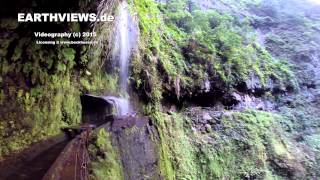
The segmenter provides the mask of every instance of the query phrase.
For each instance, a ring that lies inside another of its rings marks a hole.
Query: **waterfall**
[[[112,96],[104,96],[103,99],[104,99],[111,104],[112,104],[115,109],[117,117],[118,116],[124,116],[128,115],[132,112],[130,106],[129,100],[125,98],[121,98]]]
[[[113,45],[112,58],[116,65],[117,63],[119,67],[119,86],[122,92],[122,93],[126,93],[128,89],[129,64],[130,58],[132,54],[132,50],[134,47],[136,43],[137,33],[137,28],[134,22],[133,21],[129,11],[127,3],[125,1],[120,4],[118,11],[118,14],[115,29],[115,34]]]
[[[128,4],[124,1],[119,5],[118,12],[116,19],[116,24],[115,26],[112,53],[112,59],[114,63],[117,67],[113,68],[119,68],[119,84],[120,94],[124,95],[124,98],[109,96],[104,97],[108,102],[112,103],[117,111],[117,115],[120,116],[128,115],[132,112],[128,95],[128,87],[129,69],[130,59],[132,55],[132,51],[136,44],[138,29],[131,16],[128,8]]]

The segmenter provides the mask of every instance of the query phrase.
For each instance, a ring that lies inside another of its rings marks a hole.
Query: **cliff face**
[[[266,12],[260,12],[261,16],[270,17],[273,21],[272,25],[259,24],[256,28],[265,34],[263,38],[265,47],[275,56],[280,58],[287,59],[292,64],[292,68],[299,83],[299,91],[296,93],[289,94],[282,97],[279,103],[279,110],[287,116],[295,117],[291,120],[296,124],[291,127],[295,130],[297,130],[296,135],[304,136],[308,139],[310,134],[316,133],[318,131],[319,123],[319,114],[316,109],[317,109],[319,98],[319,78],[318,74],[319,66],[319,32],[318,28],[319,24],[319,5],[315,4],[303,4],[298,1],[293,1],[292,3],[286,2],[279,4],[279,7],[288,7],[278,11],[277,13]]]
[[[319,132],[320,118],[319,108],[320,102],[319,86],[320,36],[320,5],[301,2],[297,0],[273,0],[249,1],[217,0],[195,1],[185,0],[168,1],[134,0],[128,2],[133,21],[139,25],[139,40],[132,55],[130,64],[129,93],[139,116],[116,119],[93,133],[89,149],[92,157],[91,174],[92,179],[315,179],[320,176],[320,136]],[[0,44],[0,158],[27,147],[33,143],[58,133],[60,127],[97,119],[102,122],[106,114],[105,107],[98,108],[99,102],[93,105],[89,102],[81,108],[80,98],[81,94],[106,95],[119,95],[117,71],[110,56],[114,27],[113,23],[96,23],[91,26],[85,23],[64,23],[40,25],[34,24],[18,24],[15,20],[15,13],[20,7],[8,8],[1,19]],[[78,45],[62,46],[35,45],[31,33],[37,30],[46,31],[50,29],[56,32],[94,30],[99,35],[93,39],[99,41],[98,46],[92,47]],[[30,6],[21,4],[25,11],[56,9],[63,5],[63,11],[85,12],[86,11],[116,13],[119,1],[78,1],[62,5],[62,1],[49,7],[41,1],[34,0]],[[81,109],[89,107],[90,113]]]
[[[306,179],[319,177],[319,115],[317,110],[319,102],[318,84],[319,38],[319,5],[292,1],[241,1],[187,1],[161,2],[156,6],[148,1],[136,3],[142,29],[141,40],[143,44],[139,58],[133,65],[133,77],[142,77],[136,87],[155,104],[161,101],[161,108],[157,108],[158,105],[149,105],[147,111],[157,124],[160,136],[161,153],[160,169],[165,178],[210,179],[238,178],[242,179]],[[139,72],[139,63],[149,66]],[[153,29],[160,31],[162,35],[157,37]],[[144,89],[139,89],[140,83]],[[153,24],[159,24],[156,28]]]

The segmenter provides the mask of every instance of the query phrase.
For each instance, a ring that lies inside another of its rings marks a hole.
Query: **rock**
[[[157,144],[152,138],[159,139],[157,131],[154,126],[150,125],[146,118],[137,118],[133,117],[129,119],[127,118],[120,120],[116,120],[112,126],[112,139],[113,145],[119,149],[119,156],[121,160],[123,167],[124,179],[145,179],[145,177],[154,177],[154,179],[160,179],[160,175],[157,170],[157,163],[159,160],[157,154]],[[125,129],[120,127],[125,126]]]
[[[271,101],[267,100],[266,100],[262,98],[251,96],[247,94],[246,94],[242,96],[238,94],[234,93],[233,96],[234,97],[238,99],[241,99],[238,104],[234,107],[234,109],[239,110],[247,109],[248,108],[262,110],[271,111],[275,109],[274,105]]]
[[[217,102],[215,105],[214,110],[216,111],[220,111],[220,112],[224,110],[225,110],[225,109],[224,105],[220,102]],[[218,113],[221,114],[223,113]]]
[[[303,52],[299,53],[299,54],[295,56],[295,60],[305,62],[309,62],[309,64],[312,60],[312,58],[309,54],[309,52]]]
[[[199,131],[203,134],[207,133],[206,132],[206,128],[203,126],[201,127],[200,127]]]
[[[287,176],[288,177],[291,179],[303,179],[303,177],[306,177],[306,171],[302,164],[295,159],[289,159],[284,157],[282,158],[275,158],[270,160],[272,164],[273,168],[277,169],[277,172],[283,176]]]
[[[202,91],[205,91],[203,92],[208,93],[210,91],[211,87],[210,81],[209,80],[207,72],[205,75],[205,79],[202,85],[201,86]]]
[[[213,132],[212,131],[211,125],[207,124],[206,123],[205,128],[207,133]]]
[[[262,89],[262,84],[258,76],[254,75],[250,75],[250,76],[246,82],[245,81],[248,90],[254,93],[256,91],[260,89]]]
[[[223,129],[223,125],[219,124],[215,124],[217,125],[214,125],[214,129],[215,131],[219,131]]]
[[[174,82],[175,92],[178,98],[179,97],[180,97],[181,88],[180,85],[180,77],[179,76],[175,78]]]
[[[202,117],[203,119],[203,120],[207,121],[212,120],[212,118],[208,112],[204,112]]]
[[[85,72],[87,76],[91,76],[92,75],[91,72],[90,73],[87,69]]]
[[[177,107],[175,105],[171,105],[169,112],[171,114],[175,113],[176,111],[177,113]]]
[[[235,92],[233,93],[232,94],[233,97],[236,101],[241,102],[242,100],[242,99],[241,95]]]

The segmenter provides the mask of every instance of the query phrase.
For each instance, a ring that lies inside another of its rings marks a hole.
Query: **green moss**
[[[94,133],[94,138],[93,136],[94,142],[89,147],[91,155],[92,155],[97,158],[92,162],[91,163],[92,174],[89,176],[93,179],[100,180],[108,179],[113,180],[117,180],[124,179],[123,174],[122,167],[119,159],[117,150],[112,145],[110,135],[103,129],[99,129],[95,135]]]
[[[259,46],[256,39],[251,35],[255,33],[254,28],[250,26],[250,18],[242,21],[226,13],[221,13],[214,10],[202,11],[193,4],[191,10],[187,10],[190,6],[189,1],[185,0],[174,1],[166,3],[158,3],[148,0],[134,1],[131,5],[132,11],[137,12],[139,19],[139,24],[141,35],[139,42],[139,53],[133,61],[133,78],[139,91],[144,91],[152,102],[159,102],[162,98],[163,93],[175,94],[178,99],[180,95],[197,93],[208,77],[210,81],[218,81],[226,87],[235,86],[239,83],[245,82],[254,76],[258,77],[263,87],[268,86],[269,79],[272,79],[282,87],[287,86],[296,87],[297,84],[288,64],[283,60],[277,59],[271,56],[264,48]],[[147,86],[154,91],[150,92],[142,88]],[[248,1],[243,4],[250,4]]]
[[[0,158],[9,154],[15,151],[19,151],[34,143],[60,132],[60,127],[81,123],[81,109],[80,96],[82,90],[88,93],[111,93],[116,92],[116,77],[105,75],[105,69],[100,66],[101,59],[102,54],[96,55],[100,57],[95,59],[91,55],[91,51],[98,50],[94,48],[88,48],[58,45],[56,46],[49,46],[37,45],[34,40],[21,34],[11,33],[10,37],[1,37],[0,54],[1,52],[0,73],[1,85],[0,100],[0,121],[1,125],[0,134]],[[7,53],[10,46],[13,52],[10,58]],[[90,68],[95,69],[92,74],[85,73]],[[31,33],[26,30],[26,34]],[[14,40],[19,38],[19,42]]]
[[[267,112],[253,110],[249,110],[241,112],[230,112],[221,117],[220,121],[221,130],[208,131],[204,132],[194,128],[193,122],[194,118],[202,118],[198,115],[191,115],[183,113],[179,113],[170,115],[162,113],[150,107],[145,109],[147,114],[150,114],[156,123],[160,137],[159,147],[160,153],[160,161],[159,163],[162,175],[166,179],[228,179],[259,178],[280,179],[271,173],[267,159],[270,152],[274,150],[278,153],[288,152],[284,145],[280,146],[282,141],[280,137],[271,136],[277,127],[275,125],[281,117]]]
[[[150,0],[144,0],[140,1],[136,0],[131,6],[133,11],[138,13],[139,21],[139,26],[141,34],[139,45],[140,52],[133,61],[133,78],[139,86],[137,87],[141,88],[146,85],[151,87],[152,91],[150,92],[146,92],[151,100],[156,103],[160,101],[162,97],[162,79],[157,68],[158,63],[164,71],[166,75],[173,79],[180,76],[184,70],[185,66],[182,55],[179,48],[176,46],[177,40],[180,36],[180,33],[174,29],[167,27],[164,23],[161,17],[161,14],[156,3]]]
[[[71,48],[63,48],[62,50],[62,54],[67,61],[73,61],[75,57],[75,50]]]
[[[10,30],[15,29],[17,28],[19,24],[16,19],[12,18],[2,18],[1,20],[0,27],[5,29],[9,29]]]
[[[164,132],[165,124],[165,118],[164,114],[159,113],[156,113],[152,114],[153,118],[157,121],[158,126],[157,127],[159,133],[160,139],[160,141],[158,145],[160,161],[159,160],[159,165],[160,173],[163,178],[168,179],[170,180],[175,179],[175,172],[173,166],[172,161],[170,157],[172,157],[171,155],[170,146],[171,145],[167,144],[171,142],[167,141],[167,136],[165,130]]]
[[[117,94],[118,84],[118,77],[117,77],[113,75],[104,74],[99,72],[94,72],[93,76],[80,78],[80,83],[83,87],[85,92],[89,92],[98,94],[103,93]]]
[[[286,178],[284,178],[279,176],[272,173],[271,171],[267,170],[265,178],[265,180],[282,180]]]
[[[81,32],[81,26],[79,22],[73,22],[71,23],[70,24],[70,31],[73,32]]]
[[[233,114],[234,118],[235,118],[242,121],[246,123],[247,127],[250,128],[251,126],[255,126],[260,127],[256,130],[261,131],[260,133],[263,133],[263,131],[270,127],[272,124],[276,122],[276,120],[280,119],[281,116],[280,115],[272,114],[268,112],[252,110],[247,110],[243,112],[237,112]]]
[[[179,179],[196,179],[197,175],[197,169],[196,158],[194,150],[194,148],[191,143],[191,141],[185,132],[184,128],[183,123],[184,120],[182,116],[178,114],[173,115],[173,116],[166,120],[166,125],[168,133],[168,135],[166,132],[167,138],[171,138],[174,137],[174,139],[168,139],[167,142],[171,142],[169,146],[172,152],[171,156],[171,160],[173,160],[173,165],[175,168],[176,178]]]
[[[272,138],[270,138],[270,142],[271,140],[270,144],[273,152],[275,156],[281,157],[282,156],[287,156],[288,152],[288,151],[284,144],[274,137]]]
[[[6,104],[2,104],[1,107],[0,114],[2,114],[1,122],[3,122],[5,127],[2,131],[1,142],[2,151],[0,156],[6,155],[10,152],[19,150],[34,142],[36,142],[46,137],[60,133],[60,127],[80,123],[81,121],[81,112],[80,93],[73,85],[69,76],[59,77],[58,81],[55,80],[55,76],[51,77],[46,77],[45,84],[29,89],[19,89],[14,86],[10,86],[11,91],[16,93],[11,93],[4,89],[4,95],[2,101],[6,101]],[[11,122],[9,124],[4,122]]]
[[[19,48],[16,48],[12,57],[12,60],[15,61],[19,59],[20,59],[22,52],[23,51]]]

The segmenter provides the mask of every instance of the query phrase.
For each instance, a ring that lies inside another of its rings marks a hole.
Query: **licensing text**
[[[109,22],[114,21],[115,17],[111,15],[101,14],[103,15],[98,15],[94,13],[18,13],[18,22]]]
[[[37,44],[49,45],[64,44],[76,44],[91,45],[98,44],[98,42],[96,41],[41,41],[37,40],[36,43]]]

